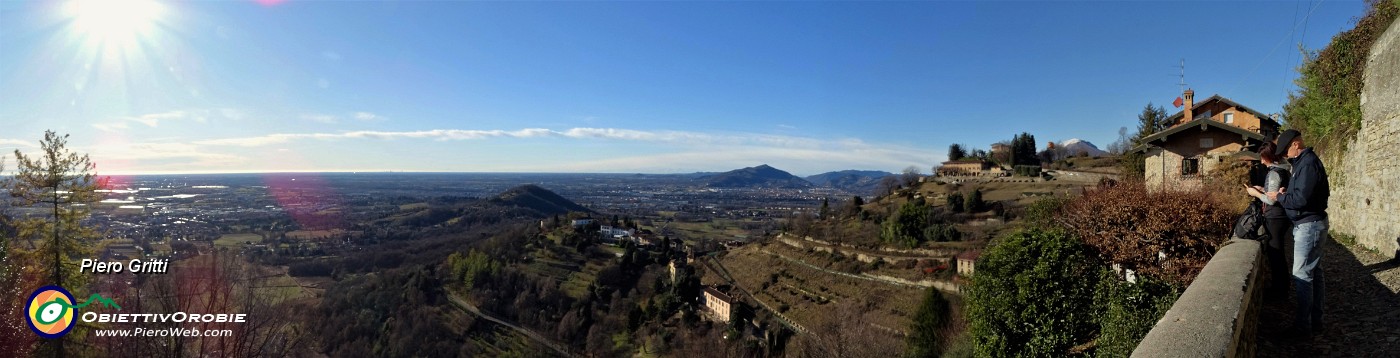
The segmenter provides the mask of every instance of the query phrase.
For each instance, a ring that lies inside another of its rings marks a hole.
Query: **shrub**
[[[964,198],[963,194],[959,191],[955,191],[947,195],[946,200],[946,205],[949,211],[956,213],[958,212],[962,212],[964,208]]]
[[[982,192],[978,189],[974,189],[967,197],[964,206],[964,211],[971,213],[979,212],[984,208],[985,204],[982,198]]]
[[[929,225],[929,208],[920,201],[912,201],[906,203],[893,215],[885,222],[880,238],[886,242],[904,247],[914,247],[925,240],[923,229]]]
[[[1013,174],[1016,176],[1032,177],[1036,177],[1040,176],[1040,172],[1041,170],[1040,166],[1034,165],[1018,165],[1013,168]]]
[[[1072,346],[1091,340],[1098,326],[1094,313],[1094,292],[1101,269],[1088,248],[1064,232],[1033,229],[1015,233],[993,246],[980,258],[967,295],[968,313],[977,356],[1005,357],[1016,356],[1064,356]]]
[[[1025,217],[1027,224],[1031,227],[1046,229],[1055,227],[1054,218],[1061,210],[1066,205],[1070,202],[1070,198],[1061,196],[1047,196],[1037,200],[1025,208]]]
[[[1096,291],[1096,301],[1101,308],[1099,335],[1096,355],[1108,357],[1127,357],[1176,300],[1180,293],[1179,288],[1163,281],[1148,277],[1139,279],[1137,283],[1130,283],[1113,276],[1111,271],[1104,270],[1104,274]]]
[[[1205,189],[1148,192],[1141,181],[1129,181],[1121,183],[1110,184],[1086,191],[1083,196],[1070,200],[1054,219],[1087,244],[1105,261],[1115,263],[1144,275],[1156,277],[1183,286],[1191,281],[1213,254],[1220,243],[1228,238],[1234,214],[1219,200]]]

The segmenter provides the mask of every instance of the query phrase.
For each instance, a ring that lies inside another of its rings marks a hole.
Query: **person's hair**
[[[1261,159],[1267,160],[1271,162],[1279,162],[1278,156],[1274,153],[1276,149],[1276,144],[1269,142],[1265,142],[1260,146],[1258,151]]]

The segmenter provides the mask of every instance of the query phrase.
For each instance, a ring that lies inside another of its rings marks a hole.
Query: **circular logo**
[[[74,326],[75,309],[73,309],[74,299],[70,292],[61,287],[51,285],[39,288],[32,294],[25,307],[26,317],[29,327],[38,335],[45,338],[58,338],[68,333]]]

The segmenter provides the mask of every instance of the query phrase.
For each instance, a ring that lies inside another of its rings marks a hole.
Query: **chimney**
[[[1180,123],[1188,122],[1194,119],[1193,114],[1192,108],[1194,104],[1194,91],[1190,89],[1186,89],[1183,95],[1184,101],[1184,115]]]

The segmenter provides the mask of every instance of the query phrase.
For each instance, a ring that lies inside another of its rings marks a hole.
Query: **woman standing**
[[[1267,168],[1263,186],[1255,186],[1245,189],[1248,194],[1259,199],[1263,204],[1263,213],[1268,239],[1266,250],[1271,272],[1272,282],[1265,296],[1271,300],[1286,300],[1288,294],[1290,266],[1287,262],[1284,250],[1290,245],[1292,228],[1292,223],[1281,206],[1274,200],[1269,198],[1267,194],[1287,187],[1290,176],[1289,170],[1280,163],[1275,151],[1275,144],[1267,142],[1259,147],[1260,160]]]

